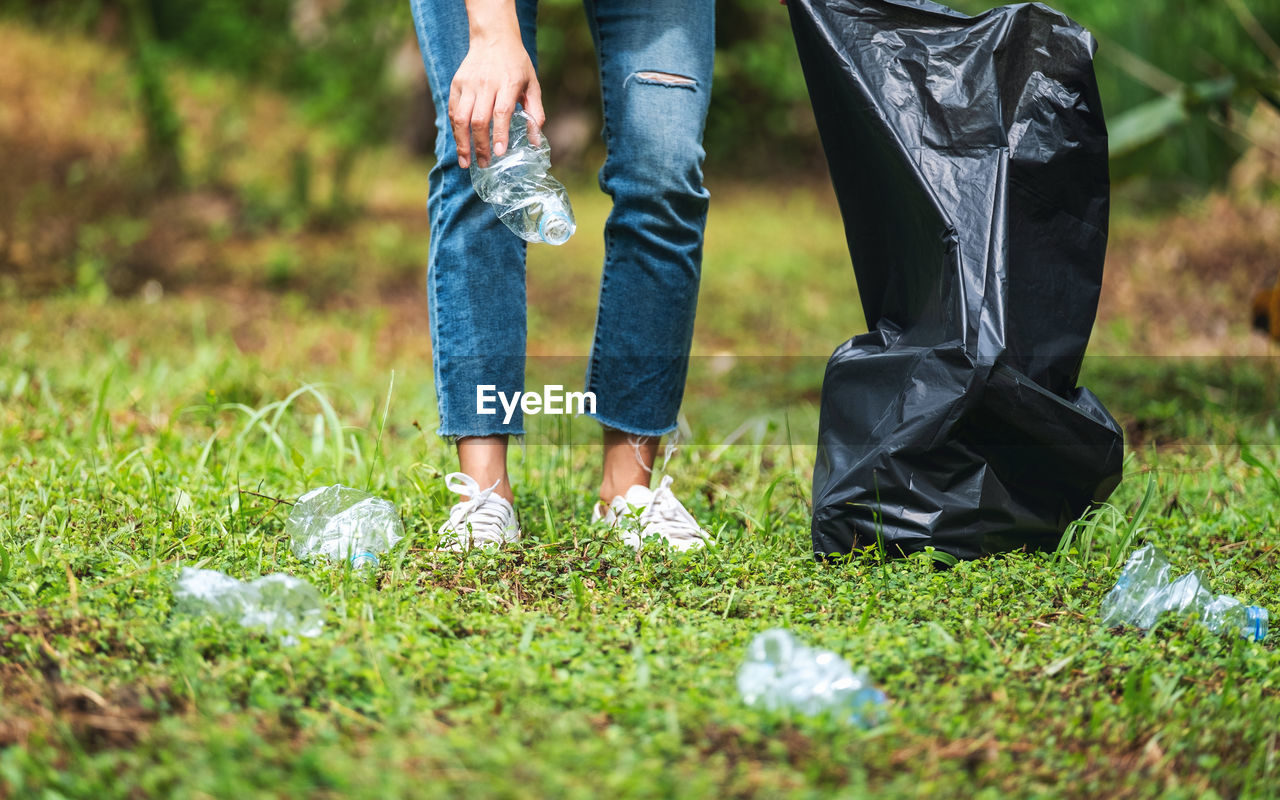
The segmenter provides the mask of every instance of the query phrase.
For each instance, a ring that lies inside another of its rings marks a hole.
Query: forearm
[[[478,44],[491,45],[501,45],[520,41],[520,30],[514,0],[465,0],[468,16],[470,41],[473,47]]]

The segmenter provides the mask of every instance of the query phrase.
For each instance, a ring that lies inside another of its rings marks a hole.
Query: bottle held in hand
[[[500,157],[492,158],[488,167],[481,167],[473,162],[470,170],[473,186],[481,199],[492,206],[502,222],[518,236],[530,243],[564,244],[577,229],[565,186],[550,175],[550,147],[545,135],[538,131],[532,118],[521,109],[512,116],[507,151]],[[533,145],[528,134],[531,128],[537,132],[538,144]]]

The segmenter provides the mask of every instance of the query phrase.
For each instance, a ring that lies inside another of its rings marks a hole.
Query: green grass
[[[219,177],[232,185],[227,195],[185,197],[194,209],[171,231],[164,215],[100,219],[72,253],[77,275],[32,297],[0,279],[0,797],[22,798],[253,797],[864,797],[1273,797],[1280,793],[1280,662],[1273,645],[1217,638],[1175,619],[1146,634],[1101,629],[1097,608],[1130,548],[1157,541],[1182,569],[1201,568],[1214,589],[1268,605],[1278,592],[1280,375],[1274,360],[1134,357],[1103,328],[1083,378],[1122,419],[1135,447],[1113,502],[1074,528],[1060,553],[998,557],[939,572],[930,554],[885,564],[871,551],[839,563],[815,564],[808,544],[809,498],[821,374],[831,348],[864,326],[829,190],[713,186],[713,205],[681,446],[668,465],[679,493],[721,544],[700,554],[631,550],[586,523],[596,488],[596,432],[591,421],[539,419],[512,464],[525,538],[519,547],[466,555],[434,552],[432,534],[453,500],[442,484],[454,457],[437,437],[422,283],[425,167],[386,150],[361,165],[366,214],[343,228],[317,230],[275,213],[289,146],[308,137],[276,99],[253,96],[237,104]],[[863,667],[892,700],[885,722],[870,731],[743,707],[733,681],[748,640],[778,625]],[[6,26],[0,32],[35,88],[3,108],[61,108],[63,116],[0,114],[12,137],[81,113],[106,145],[84,180],[110,199],[115,156],[131,147],[117,59],[80,41],[71,48]],[[591,329],[606,201],[589,186],[571,186],[581,231],[565,248],[530,250],[530,383],[577,383]],[[410,534],[369,580],[293,557],[283,532],[289,502],[311,487],[343,481],[394,500]],[[217,568],[243,580],[281,570],[310,580],[327,599],[325,633],[289,648],[256,631],[175,613],[171,586],[182,566]],[[216,149],[209,109],[245,92],[218,77],[178,75],[197,173]],[[13,236],[36,236],[61,205],[57,188],[14,199],[24,226]],[[106,278],[147,255],[163,291],[118,294]],[[31,276],[68,266],[30,262]],[[27,85],[0,74],[0,92]],[[150,244],[142,229],[176,234]],[[1138,279],[1144,266],[1117,263]]]
[[[1233,406],[1208,415],[1181,399],[1161,422],[1180,445],[1137,453],[1113,505],[1078,528],[1062,554],[1001,557],[938,572],[927,557],[883,564],[870,552],[842,564],[814,564],[807,537],[811,434],[782,431],[726,446],[734,415],[687,415],[693,438],[670,462],[679,490],[722,543],[704,554],[635,553],[587,523],[596,459],[589,426],[549,432],[514,458],[526,539],[520,547],[463,556],[433,552],[431,533],[452,502],[440,480],[452,457],[432,434],[430,379],[410,337],[380,357],[374,345],[394,322],[353,312],[322,316],[279,297],[255,319],[257,349],[239,349],[237,311],[209,298],[92,303],[73,297],[5,304],[0,339],[0,442],[5,461],[0,524],[0,681],[0,786],[10,797],[263,796],[825,796],[829,795],[1270,796],[1280,787],[1274,720],[1280,712],[1280,662],[1273,645],[1228,641],[1173,621],[1147,636],[1101,629],[1096,608],[1132,543],[1156,540],[1182,568],[1203,568],[1215,589],[1268,603],[1278,587],[1274,430]],[[733,678],[751,635],[782,625],[864,667],[893,700],[887,722],[868,732],[743,708]],[[292,557],[282,532],[288,501],[310,487],[340,481],[369,488],[397,502],[410,536],[370,581]],[[281,570],[310,579],[328,599],[325,634],[290,649],[255,631],[174,614],[171,587],[179,567],[200,565],[246,578]],[[1133,361],[1121,375],[1149,382],[1133,388],[1103,366],[1093,384],[1120,411],[1195,378],[1194,368]],[[690,384],[692,406],[714,406],[724,389]],[[1233,436],[1251,441],[1245,463]]]

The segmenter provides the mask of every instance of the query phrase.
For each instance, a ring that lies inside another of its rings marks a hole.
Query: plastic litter
[[[1101,606],[1103,624],[1110,627],[1125,623],[1145,630],[1153,627],[1161,614],[1167,612],[1179,615],[1193,615],[1213,632],[1232,633],[1254,641],[1262,641],[1268,633],[1269,613],[1262,607],[1242,604],[1239,600],[1225,595],[1211,595],[1197,570],[1175,579],[1171,577],[1171,566],[1166,556],[1155,546],[1146,544],[1131,555],[1114,587],[1103,600]]]
[[[970,17],[926,0],[790,0],[788,6],[801,62],[840,206],[868,333],[853,337],[833,351],[823,383],[813,494],[812,541],[819,558],[881,543],[891,556],[910,555],[929,546],[966,560],[1006,549],[1053,549],[1069,523],[1109,495],[1121,479],[1122,431],[1096,396],[1076,384],[1097,309],[1107,239],[1109,199],[1107,134],[1092,64],[1095,41],[1086,29],[1040,3],[1001,7]]]
[[[292,552],[300,559],[320,554],[333,561],[349,561],[354,570],[378,565],[378,554],[387,551],[404,537],[403,525],[394,504],[364,491],[340,485],[316,488],[304,495],[295,503],[284,528],[290,537]]]
[[[801,643],[791,632],[781,629],[772,629],[757,635],[748,646],[745,660],[737,673],[737,686],[745,704],[771,710],[792,709],[809,716],[829,712],[843,721],[862,727],[871,727],[881,719],[887,699],[885,694],[871,685],[864,672],[855,673],[843,658],[831,651],[812,648]]]
[[[577,229],[565,186],[550,175],[550,146],[545,134],[539,133],[540,143],[535,146],[530,142],[528,131],[535,121],[521,109],[512,116],[507,150],[503,156],[491,159],[489,168],[473,163],[470,169],[473,187],[483,201],[493,206],[500,220],[521,239],[533,243],[564,244]]]
[[[281,636],[284,644],[296,644],[296,636],[313,637],[320,635],[323,625],[324,604],[321,596],[315,588],[302,579],[281,573],[271,574],[249,582],[243,582],[216,570],[185,568],[180,573],[174,592],[179,611],[195,615],[211,615],[235,621],[245,627],[262,627],[270,634]]]

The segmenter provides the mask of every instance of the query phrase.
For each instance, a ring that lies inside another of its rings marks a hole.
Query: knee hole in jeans
[[[638,71],[632,73],[624,80],[623,87],[625,88],[633,79],[642,84],[661,86],[671,88],[684,88],[696,91],[697,83],[695,79],[685,76],[669,73],[653,71]]]

